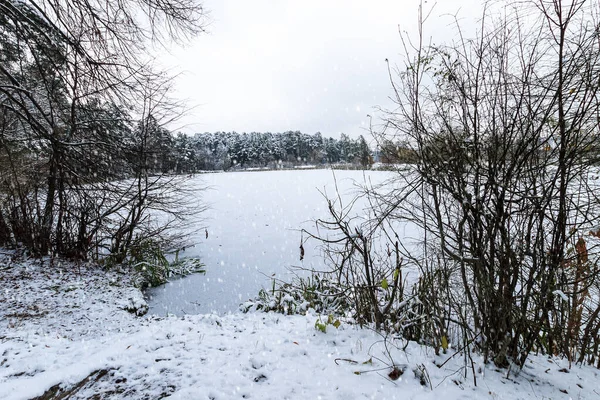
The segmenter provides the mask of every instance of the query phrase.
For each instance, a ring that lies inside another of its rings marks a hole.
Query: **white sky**
[[[319,131],[327,136],[338,136],[341,131],[354,137],[367,134],[368,121],[367,114],[374,114],[374,106],[389,106],[390,86],[385,59],[399,65],[402,51],[398,28],[415,34],[419,0],[372,1],[342,0],[205,0],[204,5],[211,13],[209,33],[198,37],[186,48],[173,49],[170,55],[160,58],[175,72],[183,72],[176,82],[177,97],[189,99],[189,104],[196,107],[180,122],[186,126],[182,129],[186,133],[225,131],[250,132],[277,132],[296,130],[311,134]],[[473,22],[480,14],[481,0],[439,0],[426,27],[426,34],[438,42],[447,38],[452,30],[453,19],[446,13],[459,13],[465,24],[473,26]],[[424,6],[427,10],[434,3],[430,0]]]

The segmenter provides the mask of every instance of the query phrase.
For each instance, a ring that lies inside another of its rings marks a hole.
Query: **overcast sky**
[[[225,131],[250,132],[279,132],[296,129],[311,134],[319,131],[328,136],[338,136],[341,131],[352,136],[365,135],[368,122],[367,114],[374,114],[374,106],[391,106],[388,97],[391,93],[385,60],[398,64],[402,61],[399,29],[415,34],[419,0],[376,1],[330,0],[205,0],[204,5],[211,12],[208,33],[197,38],[187,48],[175,48],[162,60],[175,72],[184,72],[177,80],[176,91],[178,97],[185,98],[196,107],[182,122],[186,133]],[[479,14],[481,0],[439,0],[426,27],[426,34],[438,42],[449,37],[453,20],[446,14],[458,12],[466,25],[471,24]],[[432,0],[423,5],[430,9]]]

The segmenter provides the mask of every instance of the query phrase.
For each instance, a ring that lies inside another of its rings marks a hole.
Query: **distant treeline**
[[[181,133],[163,136],[163,140],[168,141],[159,147],[168,153],[162,155],[161,168],[164,172],[187,173],[203,170],[228,170],[234,168],[263,167],[275,168],[302,165],[320,165],[334,163],[342,163],[367,166],[373,162],[370,150],[364,138],[360,136],[355,140],[342,133],[340,139],[322,137],[321,132],[310,135],[295,130],[281,133],[244,133],[230,132],[200,133],[190,136]]]

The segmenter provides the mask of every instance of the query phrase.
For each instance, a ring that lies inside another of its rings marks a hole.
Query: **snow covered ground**
[[[458,355],[439,368],[454,352],[436,357],[430,349],[410,343],[404,352],[399,349],[406,344],[398,340],[384,341],[382,336],[369,329],[361,329],[344,323],[337,329],[330,325],[325,334],[315,329],[316,315],[290,317],[274,314],[250,314],[202,315],[162,318],[136,315],[125,309],[143,311],[143,299],[124,274],[71,264],[30,261],[12,262],[9,256],[0,257],[0,399],[30,399],[50,391],[68,390],[72,399],[253,399],[480,399],[600,399],[600,378],[598,369],[575,366],[569,370],[567,361],[535,355],[520,373],[499,371],[475,358],[476,387],[469,369],[467,379],[461,366],[463,359]],[[393,381],[389,375],[395,366],[399,378]]]
[[[463,357],[450,348],[447,354],[436,356],[431,349],[344,323],[338,328],[328,325],[326,334],[315,329],[315,321],[327,321],[326,315],[287,316],[259,313],[227,313],[268,283],[272,274],[285,279],[286,267],[299,264],[299,227],[310,228],[310,221],[325,215],[325,202],[317,188],[335,194],[331,170],[207,174],[189,183],[198,187],[213,186],[204,196],[211,205],[207,220],[209,238],[201,230],[197,246],[186,251],[186,256],[200,256],[207,265],[207,274],[184,278],[153,292],[150,313],[144,298],[125,273],[69,263],[17,259],[0,248],[0,399],[29,399],[53,393],[75,399],[247,399],[433,399],[441,397],[445,399],[600,399],[600,371],[591,367],[569,366],[566,360],[533,355],[522,371],[500,371],[476,358],[465,372]],[[336,171],[337,184],[344,199],[351,198],[355,180],[364,180],[360,171]],[[304,267],[321,267],[318,249],[305,243]],[[388,172],[372,172],[364,176],[377,184],[389,176]]]

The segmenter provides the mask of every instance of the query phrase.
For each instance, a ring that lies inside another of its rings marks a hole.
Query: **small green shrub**
[[[328,278],[315,274],[305,277],[296,277],[289,283],[279,283],[275,280],[272,281],[272,286],[270,290],[261,289],[257,297],[242,304],[240,308],[243,312],[254,311],[272,311],[284,314],[305,314],[307,310],[311,309],[320,314],[327,314],[349,316],[353,316],[353,307],[344,289]]]
[[[151,239],[140,242],[131,248],[130,252],[129,263],[139,275],[139,285],[142,287],[155,287],[166,283],[170,277],[177,276],[185,276],[194,273],[205,273],[204,265],[198,258],[179,258],[179,250],[175,254],[175,260],[170,262],[167,258],[159,243]]]
[[[146,283],[151,286],[157,286],[166,282],[168,276],[170,264],[160,246],[156,241],[149,239],[140,242],[133,246],[130,251],[130,256],[129,263]]]
[[[319,316],[315,323],[315,329],[320,331],[325,334],[327,330],[327,326],[330,325],[336,328],[337,329],[340,325],[341,327],[341,323],[339,319],[334,319],[333,315],[329,314],[327,319],[324,323]]]

